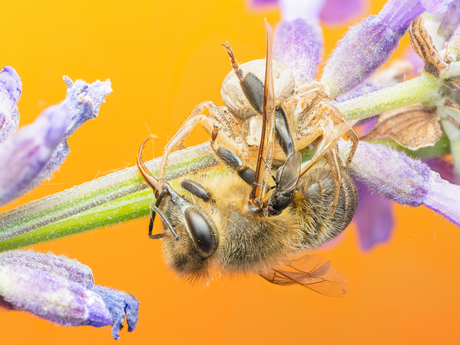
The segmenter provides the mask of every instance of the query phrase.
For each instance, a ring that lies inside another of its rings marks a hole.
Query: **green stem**
[[[345,118],[350,119],[363,119],[377,115],[387,111],[396,109],[413,104],[422,102],[430,104],[440,98],[440,90],[444,84],[442,80],[435,77],[429,73],[423,72],[421,76],[369,94],[339,103],[335,105]]]
[[[136,167],[130,167],[50,196],[32,202],[0,214],[0,241],[22,234],[58,221],[105,203],[148,188],[139,174]],[[166,179],[170,180],[217,165],[219,162],[212,153],[208,143],[173,153],[168,160],[168,168],[166,172]],[[157,158],[146,163],[149,169],[155,174],[158,170],[161,158]]]
[[[68,218],[54,223],[49,224],[40,228],[0,242],[0,252],[23,247],[60,238],[66,237],[98,228],[113,226],[131,220],[147,216],[150,212],[150,202],[152,201],[153,195],[151,190],[143,190],[124,197],[90,209]]]
[[[43,226],[39,228],[2,241],[0,243],[0,252],[32,245],[73,235],[104,227],[112,226],[135,219],[147,216],[150,212],[150,206],[153,196],[150,190],[143,190],[92,208],[62,220]],[[449,152],[449,140],[444,135],[435,146],[415,151],[411,151],[402,147],[390,139],[383,139],[372,141],[375,143],[389,145],[394,148],[408,153],[413,156],[421,158],[425,158],[442,155]],[[306,151],[304,159],[311,158],[312,152]]]
[[[131,167],[70,189],[27,204],[6,212],[0,215],[0,251],[21,247],[72,235],[102,227],[112,226],[133,219],[143,217],[149,213],[149,204],[152,198],[150,191],[146,190],[147,186],[140,177],[136,167]],[[439,97],[439,91],[442,86],[442,81],[424,72],[421,77],[336,105],[346,118],[353,119],[369,117],[393,109],[419,102],[431,103]],[[170,180],[217,165],[219,161],[213,155],[208,143],[180,151],[172,155],[168,162],[167,179]],[[374,142],[388,144],[412,156],[423,158],[439,156],[449,152],[448,140],[444,137],[435,146],[415,151],[408,150],[387,139],[382,139]],[[149,169],[156,173],[159,167],[160,158],[147,163]],[[310,152],[305,152],[306,157]]]

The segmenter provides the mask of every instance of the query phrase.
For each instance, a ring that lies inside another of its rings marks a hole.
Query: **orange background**
[[[147,240],[147,219],[33,247],[42,252],[64,253],[90,266],[98,284],[109,286],[134,294],[141,302],[139,327],[130,335],[123,329],[119,343],[144,344],[327,343],[381,344],[396,343],[455,343],[458,338],[460,300],[459,229],[428,209],[396,206],[397,227],[391,241],[365,254],[359,249],[354,225],[347,228],[340,245],[321,254],[330,260],[349,281],[350,295],[341,299],[323,297],[301,287],[285,288],[269,284],[257,276],[215,280],[207,287],[190,285],[177,279],[163,264],[159,241]],[[140,142],[151,132],[161,137],[156,152],[161,149],[195,105],[205,100],[212,100],[221,106],[220,83],[231,68],[221,44],[228,40],[241,62],[265,57],[264,16],[274,26],[279,19],[278,11],[253,12],[241,0],[223,1],[93,1],[81,0],[77,2],[16,0],[2,3],[0,65],[11,65],[19,72],[24,85],[20,103],[21,125],[29,124],[43,109],[60,101],[65,97],[66,86],[61,79],[64,74],[89,81],[111,78],[114,91],[102,107],[99,118],[84,125],[70,140],[72,153],[55,177],[7,208],[74,186],[120,168],[133,165]],[[25,313],[0,312],[1,343],[6,344],[50,344],[113,343],[109,329],[58,327]],[[325,30],[325,58],[346,30],[346,26]],[[208,139],[202,130],[197,130],[186,144],[193,145]],[[385,1],[374,1],[368,11],[377,13]]]

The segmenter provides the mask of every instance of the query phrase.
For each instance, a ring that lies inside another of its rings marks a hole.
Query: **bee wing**
[[[259,146],[254,184],[250,196],[250,200],[256,204],[260,204],[264,197],[267,191],[265,181],[270,175],[272,156],[273,158],[275,118],[275,100],[273,80],[273,70],[272,66],[273,56],[273,39],[272,30],[269,24],[265,22],[266,26],[267,42],[266,68],[265,73],[264,92],[263,113],[262,112],[263,119],[261,140]],[[265,162],[265,172],[262,171],[263,167],[263,162]]]
[[[352,120],[345,120],[341,123],[335,126],[329,133],[325,134],[325,138],[317,148],[315,153],[311,160],[305,163],[302,169],[300,177],[302,176],[316,164],[324,155],[337,141],[340,137],[344,135],[347,131],[352,130],[352,126],[358,122],[357,118]]]
[[[277,177],[277,190],[283,192],[287,192],[291,191],[295,188],[300,177],[301,169],[302,157],[299,151],[293,151],[289,156],[286,162],[281,169],[282,169],[280,173]]]
[[[348,286],[346,281],[340,273],[331,265],[330,261],[327,261],[318,254],[306,254],[293,261],[289,262],[286,266],[274,269],[267,273],[258,273],[266,280],[274,284],[285,286],[296,284],[303,286],[323,295],[333,297],[341,297],[348,294]]]

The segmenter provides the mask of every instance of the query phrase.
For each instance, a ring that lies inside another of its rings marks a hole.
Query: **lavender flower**
[[[0,73],[0,144],[10,137],[14,133],[18,126],[19,122],[19,114],[17,108],[17,103],[21,95],[22,89],[22,84],[19,76],[13,68],[9,67],[4,67]]]
[[[441,179],[438,173],[431,171],[427,165],[420,161],[409,158],[405,154],[384,146],[371,144],[361,141],[352,162],[349,167],[354,177],[374,191],[403,205],[416,206],[424,205],[448,218],[453,223],[460,227],[460,210],[458,206],[460,202],[460,187]]]
[[[280,3],[283,19],[276,29],[275,36],[275,45],[274,49],[275,59],[283,63],[291,69],[294,75],[297,85],[308,82],[314,79],[321,55],[323,42],[321,29],[319,25],[318,17],[324,1],[320,0],[316,0],[305,2],[301,2],[294,0],[282,0]]]
[[[52,174],[62,163],[70,152],[67,140],[81,125],[89,119],[97,117],[99,109],[105,98],[111,92],[110,81],[103,82],[97,81],[91,85],[79,80],[74,83],[67,77],[63,77],[68,87],[67,96],[61,106],[48,108],[35,122],[19,131],[12,137],[0,145],[0,168],[2,172],[0,179],[0,206],[10,202],[38,185]],[[10,102],[4,102],[4,107],[14,108],[15,104],[12,100],[18,100],[20,93],[20,85],[19,78],[12,68],[8,67],[3,70],[10,71],[11,79],[8,89]]]
[[[31,251],[14,251],[0,254],[0,305],[10,310],[26,311],[55,323],[67,326],[80,326],[87,325],[95,327],[101,327],[113,325],[112,334],[115,339],[119,339],[119,331],[126,315],[130,333],[136,328],[139,303],[134,297],[125,293],[95,285],[91,269],[75,260],[71,260],[63,256],[58,257],[52,254],[44,254]]]
[[[113,318],[112,327],[112,335],[115,339],[119,339],[119,331],[122,329],[126,313],[126,315],[128,326],[128,331],[131,332],[135,329],[138,321],[138,313],[139,303],[134,296],[112,289],[99,286],[94,286],[91,291],[93,291],[102,297]]]
[[[297,0],[279,0],[282,16],[282,21],[278,24],[275,34],[275,58],[290,68],[295,76],[296,84],[299,85],[312,81],[315,77],[320,60],[323,46],[322,31],[319,22],[320,18],[329,22],[341,21],[349,19],[362,10],[365,6],[366,1],[347,0],[343,1],[330,0],[326,1],[322,0],[301,1]],[[263,5],[264,1],[252,2],[257,6]]]
[[[90,268],[74,260],[30,251],[12,251],[0,254],[0,307],[9,310],[26,311],[55,323],[68,326],[76,326],[87,325],[95,327],[113,326],[112,335],[117,340],[126,315],[130,333],[136,327],[139,303],[133,296],[119,291],[94,285],[94,279]],[[88,84],[80,80],[74,83],[67,77],[63,77],[68,86],[66,100],[60,105],[48,108],[31,124],[20,129],[16,134],[12,135],[18,124],[19,118],[16,104],[21,94],[21,84],[18,74],[10,67],[5,67],[0,74],[0,172],[0,206],[7,203],[26,192],[40,183],[59,167],[69,153],[67,138],[86,121],[97,116],[100,106],[111,91],[110,81]]]
[[[312,1],[315,2],[321,3],[322,7],[319,14],[319,19],[328,25],[340,25],[353,20],[360,14],[366,10],[368,6],[368,0],[323,0],[319,1]],[[256,8],[260,8],[277,5],[283,2],[283,0],[251,0],[250,2],[252,7]],[[294,5],[298,4],[303,5],[310,6],[309,1],[295,1]]]
[[[48,108],[40,115],[35,122],[30,125],[23,128],[7,141],[0,147],[0,169],[2,172],[0,179],[0,205],[4,205],[22,194],[29,189],[29,187],[51,159],[57,147],[63,139],[66,129],[70,123],[69,109],[66,105]]]
[[[325,67],[321,81],[329,86],[331,96],[336,97],[352,89],[361,83],[386,61],[396,47],[412,21],[426,10],[432,13],[441,13],[446,11],[449,5],[453,0],[446,1],[390,0],[384,7],[377,16],[370,16],[352,28],[340,42]]]
[[[355,222],[358,229],[360,246],[364,250],[369,250],[379,243],[387,242],[390,240],[392,231],[394,224],[394,218],[392,212],[392,201],[372,191],[364,184],[363,184],[358,181],[356,182],[358,190],[359,202],[357,211],[355,215]]]
[[[380,85],[366,78],[387,59],[412,20],[426,9],[434,13],[446,11],[451,1],[411,1],[390,0],[378,16],[371,16],[353,28],[345,37],[327,64],[322,80],[329,88],[330,96],[337,97],[335,105],[346,119],[359,111],[366,112],[361,118],[377,115],[386,107],[418,102],[439,102],[440,95],[447,95],[442,88],[445,81],[451,82],[455,76],[453,72],[442,80],[434,76],[424,76],[418,84],[423,93],[416,97],[411,94],[404,99],[394,99],[396,92],[393,86]],[[129,330],[133,330],[137,323],[138,303],[132,296],[107,288],[94,285],[89,271],[76,271],[61,259],[52,264],[45,260],[26,258],[22,260],[0,260],[0,272],[4,277],[4,284],[0,283],[0,305],[7,309],[26,310],[62,324],[99,326],[111,324],[115,339],[126,315]],[[460,202],[460,187],[443,180],[425,164],[391,148],[361,141],[349,169],[358,182],[361,200],[356,219],[362,248],[369,249],[377,243],[387,241],[392,227],[391,200],[410,206],[426,205],[456,224],[460,225],[460,213],[457,206]],[[311,81],[315,76],[322,45],[321,35],[318,24],[324,2],[320,0],[305,2],[286,0],[280,2],[282,9],[282,21],[276,31],[275,53],[276,58],[288,65],[295,75],[297,85]],[[73,230],[78,227],[86,229],[115,224],[148,214],[149,197],[143,191],[135,193],[131,191],[124,196],[93,209],[80,209],[70,217],[54,224],[65,234],[78,232]],[[62,107],[68,107],[70,122],[63,134],[47,166],[53,170],[67,154],[66,138],[87,119],[95,116],[109,88],[99,84],[88,85],[83,83],[66,80],[69,87],[67,98]],[[103,194],[124,184],[136,183],[130,174],[122,181],[93,192]],[[47,299],[48,295],[42,295],[41,291],[55,291],[58,296],[68,296],[57,301]],[[43,282],[43,288],[33,292],[30,281]],[[92,195],[79,194],[80,199],[94,200]],[[391,83],[400,83],[394,86],[403,88],[399,80],[390,79]],[[214,162],[206,166],[201,166],[194,171],[210,167]],[[81,224],[76,220],[79,216],[83,219]],[[58,208],[63,206],[57,203],[52,206]],[[112,176],[122,176],[120,171]],[[44,311],[43,306],[51,306]],[[46,223],[41,230],[50,225]],[[33,298],[26,297],[29,292]],[[118,213],[111,213],[115,208]]]
[[[369,0],[327,0],[320,14],[320,18],[326,25],[335,26],[342,25],[348,22],[353,22],[361,14],[367,10],[369,4]]]

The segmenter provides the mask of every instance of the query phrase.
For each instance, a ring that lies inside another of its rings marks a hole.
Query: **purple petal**
[[[19,123],[19,114],[17,108],[17,103],[21,95],[22,89],[22,84],[19,76],[15,70],[11,67],[4,67],[0,73],[0,143],[4,142],[8,138],[16,131]]]
[[[329,25],[331,24],[342,25],[346,22],[349,22],[358,19],[363,13],[367,12],[369,5],[369,0],[327,0],[325,5],[322,10],[320,14],[320,19]]]
[[[411,22],[425,11],[424,7],[419,0],[389,0],[378,14],[378,17],[390,27],[392,31],[405,33]]]
[[[126,315],[128,326],[128,332],[132,332],[136,327],[138,320],[139,303],[135,297],[129,294],[109,288],[96,285],[92,290],[100,296],[101,296],[111,313],[113,318],[112,335],[114,339],[119,339],[119,332],[123,327],[124,320]]]
[[[428,192],[431,175],[431,171],[428,166],[420,161],[408,157],[403,153],[395,150],[383,145],[372,144],[362,141],[360,141],[352,162],[349,167],[352,174],[357,180],[363,183],[373,191],[392,199],[403,205],[418,206],[422,204],[424,199]]]
[[[279,4],[283,21],[292,21],[299,18],[302,18],[308,22],[317,23],[319,22],[319,14],[325,3],[325,0],[310,0],[306,1],[302,0],[280,0]]]
[[[335,24],[342,25],[346,22],[352,21],[358,18],[362,14],[368,10],[369,0],[322,0],[314,2],[321,3],[322,8],[318,6],[319,18],[328,25]],[[252,8],[274,7],[284,2],[281,0],[249,0],[250,4]],[[291,1],[298,7],[308,3],[310,1],[303,1]],[[318,13],[315,13],[315,17],[318,17]]]
[[[72,135],[75,131],[78,128],[85,122],[90,119],[97,118],[100,107],[105,101],[105,97],[112,92],[110,79],[107,79],[104,83],[98,80],[91,84],[89,84],[82,80],[76,80],[74,83],[69,77],[65,76],[63,78],[67,85],[68,86],[66,98],[63,103],[69,107],[72,121],[70,128],[66,132],[66,138]]]
[[[417,206],[422,204],[439,213],[458,226],[460,226],[460,186],[452,184],[440,178],[439,174],[430,170],[428,166],[420,161],[408,157],[403,153],[382,145],[372,144],[360,141],[357,150],[349,167],[349,171],[355,179],[365,184],[369,189],[404,205]]]
[[[50,253],[46,254],[37,252],[30,250],[24,251],[20,250],[17,250],[0,253],[0,266],[11,266],[24,267],[34,269],[49,273],[80,284],[87,289],[94,287],[94,278],[91,269],[87,266],[82,264],[76,260],[72,260],[63,256],[57,256]]]
[[[423,162],[429,166],[431,170],[440,174],[441,178],[453,184],[459,184],[460,180],[455,171],[453,163],[446,161],[440,157],[434,157],[436,158],[423,159]]]
[[[3,205],[30,190],[33,181],[51,159],[55,149],[63,139],[67,128],[70,124],[69,111],[68,107],[60,105],[48,108],[31,124],[22,128],[11,138],[4,142],[0,149],[0,170],[2,173],[0,176],[0,205]]]
[[[105,97],[112,91],[109,80],[103,82],[97,81],[91,84],[88,84],[82,80],[78,80],[74,83],[67,77],[63,77],[68,87],[66,100],[62,104],[70,109],[71,122],[66,131],[60,144],[55,148],[49,161],[28,186],[27,191],[37,186],[49,177],[64,161],[70,152],[70,149],[67,140],[83,123],[90,119],[97,118],[101,104],[105,101]]]
[[[256,7],[273,6],[278,5],[279,0],[250,0],[250,2],[251,6]]]
[[[297,85],[308,82],[314,79],[321,56],[323,42],[322,37],[322,31],[320,27],[318,18],[320,10],[324,4],[324,0],[311,0],[307,1],[297,0],[284,0],[280,2],[282,18],[281,22],[277,27],[275,33],[275,40],[274,51],[275,59],[283,63],[291,69],[294,75]]]
[[[442,19],[438,32],[441,35],[447,39],[449,39],[454,32],[458,27],[460,23],[460,0],[454,0],[454,2],[450,4],[447,12]]]
[[[11,266],[0,266],[0,296],[9,303],[17,310],[27,311],[35,315],[56,323],[69,326],[90,325],[94,327],[103,327],[112,324],[112,317],[104,302],[100,296],[93,292],[86,289],[81,285],[50,273],[34,269],[13,265]]]
[[[301,18],[291,21],[282,21],[277,27],[275,33],[275,45],[274,49],[275,59],[281,62],[290,68],[294,75],[296,81],[296,85],[300,85],[308,82],[314,79],[321,56],[322,44],[321,30],[315,25]]]
[[[358,229],[359,237],[359,241],[362,249],[366,251],[369,250],[378,243],[383,243],[388,242],[391,236],[394,224],[394,220],[392,212],[392,201],[372,192],[363,184],[357,181],[359,200],[358,208],[354,218]]]
[[[364,81],[386,61],[398,44],[412,20],[422,13],[424,9],[417,0],[404,1],[403,5],[399,0],[390,0],[381,11],[378,16],[370,16],[350,29],[344,38],[339,42],[338,46],[326,64],[321,81],[329,85],[331,97],[336,97],[349,91]]]
[[[438,14],[446,12],[448,10],[449,6],[454,0],[420,0],[421,3],[427,12],[434,14]],[[402,1],[404,0],[399,0]]]
[[[424,200],[423,204],[432,210],[442,215],[447,219],[458,226],[460,226],[460,186],[452,184],[440,178],[439,174],[435,172],[431,172],[430,188],[426,197]]]
[[[32,189],[41,184],[42,182],[50,177],[54,171],[56,171],[65,160],[70,152],[70,148],[66,140],[64,138],[63,141],[56,147],[52,153],[51,157],[48,162],[29,184],[24,192]],[[65,135],[62,137],[65,138]]]
[[[382,89],[382,86],[377,85],[371,82],[364,82],[348,92],[337,97],[336,100],[338,102],[342,102],[355,98],[374,92]]]

